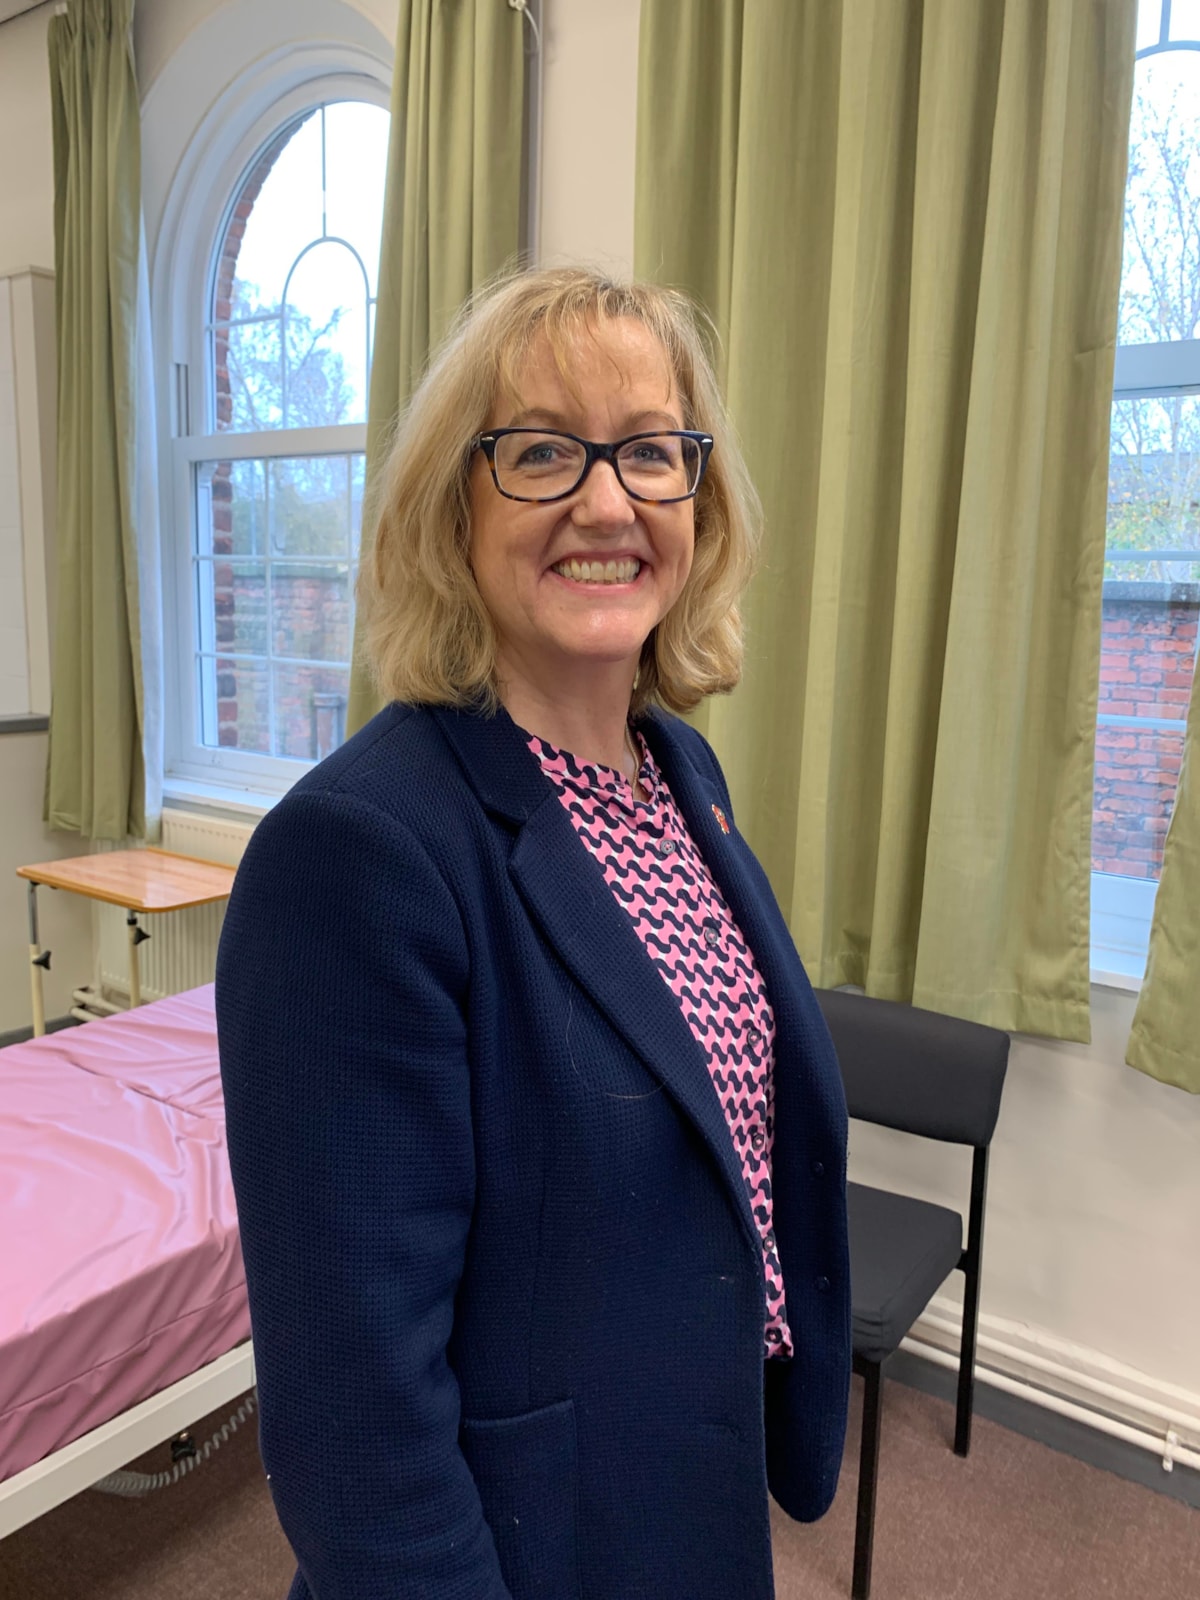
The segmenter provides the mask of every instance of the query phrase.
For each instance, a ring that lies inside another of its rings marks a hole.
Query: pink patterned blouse
[[[601,866],[606,883],[631,918],[640,940],[677,1000],[705,1057],[741,1163],[750,1203],[762,1241],[766,1284],[765,1356],[792,1355],[781,1269],[773,1232],[771,1180],[774,1018],[755,959],[701,856],[645,742],[637,737],[642,761],[637,781],[647,800],[636,799],[630,782],[615,769],[584,762],[532,735],[529,746],[552,781],[577,833]]]

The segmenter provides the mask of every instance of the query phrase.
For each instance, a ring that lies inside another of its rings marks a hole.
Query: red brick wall
[[[1163,844],[1176,794],[1184,740],[1184,728],[1193,677],[1200,598],[1196,586],[1180,586],[1169,599],[1164,586],[1127,583],[1107,586],[1104,603],[1099,711],[1123,715],[1178,720],[1178,729],[1147,729],[1099,724],[1096,749],[1092,857],[1093,870],[1157,880],[1161,871]]]

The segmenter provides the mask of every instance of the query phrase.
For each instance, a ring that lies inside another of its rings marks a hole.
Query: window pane
[[[213,356],[217,389],[216,422],[218,430],[247,431],[279,428],[283,423],[283,382],[281,320],[277,313],[238,323],[220,324],[213,329]]]
[[[1099,723],[1098,727],[1092,849],[1092,869],[1118,876],[1157,879],[1161,876],[1163,846],[1176,794],[1183,747],[1183,733]]]
[[[266,148],[243,182],[226,235],[227,246],[233,243],[236,268],[232,281],[245,297],[278,307],[283,298],[287,274],[298,255],[314,239],[322,237],[322,133],[320,112],[315,110],[301,123],[294,126],[281,145],[278,139]]]
[[[361,263],[345,245],[330,240],[316,245],[301,257],[289,281],[284,317],[285,335],[284,425],[292,428],[366,422],[367,393],[367,287]]]
[[[198,660],[202,731],[201,742],[206,745],[262,753],[270,751],[270,715],[268,670],[265,663],[231,658],[202,656]]]
[[[197,473],[197,511],[195,552],[202,556],[220,555],[257,556],[266,552],[266,483],[264,465],[260,460],[202,463]]]
[[[1162,0],[1139,0],[1137,15],[1135,49],[1140,51],[1158,42],[1160,36]]]
[[[389,115],[383,108],[360,102],[345,102],[326,106],[326,173],[327,203],[326,230],[329,236],[346,240],[358,253],[366,267],[370,296],[376,296],[387,157]]]
[[[1175,396],[1115,401],[1112,407],[1106,577],[1125,581],[1186,582],[1200,580],[1200,396]]]
[[[205,636],[206,608],[202,606],[201,647],[265,656],[267,649],[267,584],[265,566],[262,562],[202,561],[198,562],[197,583],[200,596],[211,595],[211,613],[215,624],[210,638]]]
[[[350,659],[352,614],[350,570],[348,564],[298,564],[274,562],[271,571],[271,606],[274,655],[330,663],[346,662]]]
[[[1200,52],[1181,50],[1154,54],[1137,63],[1131,122],[1118,339],[1122,345],[1193,339],[1200,337]]]
[[[357,544],[357,522],[352,530],[349,488],[349,458],[341,456],[277,459],[269,463],[270,487],[269,519],[271,552],[274,556],[325,556],[349,560]]]
[[[365,467],[362,453],[344,455],[203,462],[196,465],[196,519],[193,579],[200,744],[306,760],[328,753],[342,738],[353,630],[353,595]]]
[[[1103,638],[1096,761],[1093,845],[1093,869],[1119,875],[1157,879],[1161,871],[1163,843],[1177,792],[1188,703],[1193,681],[1200,597],[1200,585],[1179,585],[1174,590],[1148,583],[1106,583],[1103,607]]]
[[[306,760],[322,759],[343,741],[345,732],[345,714],[349,685],[349,668],[323,668],[280,664],[275,667],[274,688],[276,731],[275,755]]]
[[[211,303],[210,390],[213,427],[236,431],[365,421],[371,304],[376,289],[389,118],[382,108],[358,102],[338,102],[318,109],[280,133],[258,156],[238,191],[217,250]]]
[[[1200,596],[1200,398],[1176,396],[1114,403],[1113,410],[1093,832],[1093,869],[1122,876],[1157,879],[1161,871],[1163,842],[1176,796],[1186,715],[1194,676]]]

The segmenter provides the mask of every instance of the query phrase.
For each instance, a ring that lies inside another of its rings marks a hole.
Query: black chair
[[[852,1290],[853,1368],[865,1382],[852,1594],[855,1600],[869,1600],[879,1456],[882,1368],[953,1269],[965,1274],[963,1325],[958,1377],[955,1453],[966,1457],[970,1446],[980,1276],[989,1146],[996,1124],[1009,1051],[1009,1036],[999,1030],[899,1004],[841,991],[817,991],[838,1054],[850,1116],[917,1135],[974,1147],[966,1247],[962,1239],[962,1218],[956,1211],[904,1195],[851,1183],[847,1186]]]

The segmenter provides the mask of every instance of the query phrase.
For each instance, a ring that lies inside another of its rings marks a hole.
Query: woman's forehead
[[[569,401],[578,406],[604,398],[627,399],[642,407],[657,406],[665,409],[678,404],[678,388],[668,352],[653,331],[637,318],[623,317],[589,321],[572,328],[550,330],[539,328],[524,351],[512,362],[502,384],[503,400],[521,410],[542,406],[561,406]]]

